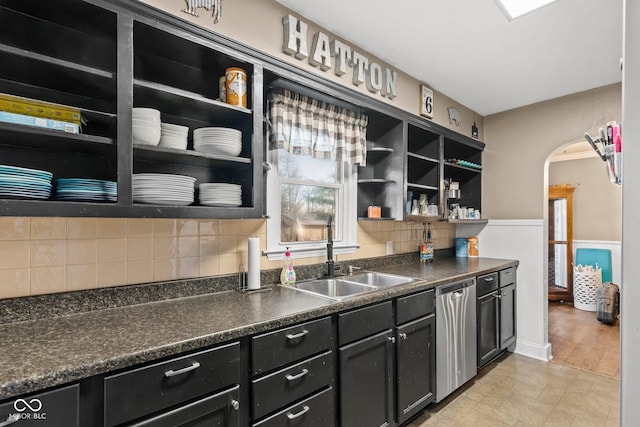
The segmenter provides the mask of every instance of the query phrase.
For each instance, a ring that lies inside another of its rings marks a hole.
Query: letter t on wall
[[[299,59],[304,59],[308,56],[307,43],[306,38],[308,25],[304,22],[289,14],[283,17],[283,52],[294,56]]]

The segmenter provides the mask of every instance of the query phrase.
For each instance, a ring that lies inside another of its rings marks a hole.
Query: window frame
[[[283,179],[278,175],[278,156],[277,149],[267,149],[267,160],[270,167],[267,173],[266,182],[266,212],[267,244],[264,253],[270,261],[284,260],[284,254],[289,246],[292,258],[301,258],[326,256],[326,242],[313,241],[282,243],[281,238],[281,193],[280,189],[282,183],[323,186],[337,188],[338,192],[336,200],[336,212],[334,220],[335,235],[333,251],[335,255],[353,254],[359,246],[356,241],[357,235],[357,165],[350,165],[346,163],[339,164],[336,176],[337,182],[332,184],[287,178]]]

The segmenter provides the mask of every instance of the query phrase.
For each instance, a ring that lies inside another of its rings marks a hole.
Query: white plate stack
[[[189,127],[173,124],[165,123],[161,123],[161,135],[158,146],[163,147],[183,150],[187,148],[187,142]]]
[[[163,205],[171,205],[186,206],[192,204],[194,201],[195,178],[188,176],[168,174],[146,173],[134,174],[132,180],[133,198],[134,202]]]
[[[210,154],[214,154],[232,156],[238,156],[242,150],[242,132],[236,129],[217,127],[207,127],[203,128],[195,129],[193,133],[194,137],[194,150]]]
[[[199,204],[207,206],[219,206],[236,207],[242,205],[242,189],[241,185],[225,183],[203,183],[199,185]]]
[[[160,140],[161,134],[161,130],[160,111],[149,108],[133,108],[132,117],[132,125],[133,143],[146,145],[157,146]]]

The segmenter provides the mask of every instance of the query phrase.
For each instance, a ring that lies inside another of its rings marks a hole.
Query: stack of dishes
[[[139,144],[157,146],[160,140],[161,130],[160,111],[149,108],[133,108],[132,117],[132,124],[133,144]]]
[[[0,197],[7,198],[49,199],[51,193],[52,185],[51,183],[53,174],[47,171],[38,170],[5,165],[0,165]]]
[[[161,123],[161,134],[158,146],[183,150],[187,148],[187,140],[189,129],[190,127],[166,123]]]
[[[241,206],[242,202],[242,190],[241,185],[224,183],[203,183],[199,185],[199,201],[201,205],[210,206],[225,206],[234,207]]]
[[[231,156],[238,156],[242,150],[242,132],[236,129],[217,127],[198,128],[193,132],[194,142],[194,150],[206,153]]]
[[[196,179],[189,176],[167,174],[147,173],[133,174],[132,185],[134,202],[143,203],[165,205],[174,205],[185,206],[194,203],[194,187]]]
[[[95,179],[67,178],[58,178],[56,188],[56,197],[58,200],[81,201],[110,202],[117,202],[117,186],[115,182]]]

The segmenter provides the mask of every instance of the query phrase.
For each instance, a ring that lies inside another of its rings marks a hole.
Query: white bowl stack
[[[146,145],[157,146],[160,140],[161,134],[161,128],[160,111],[149,108],[133,108],[132,119],[132,123],[133,143]]]
[[[242,189],[241,185],[225,183],[201,183],[199,186],[199,204],[207,206],[219,206],[236,207],[242,205]]]
[[[204,128],[195,129],[193,133],[194,137],[194,150],[210,154],[223,155],[237,157],[242,150],[242,132],[235,129],[219,127],[206,127]]]
[[[168,174],[148,173],[133,174],[132,182],[133,198],[133,202],[163,205],[169,205],[186,206],[194,203],[195,178],[188,176]]]
[[[161,123],[161,134],[158,146],[163,147],[183,150],[187,148],[187,142],[189,127],[173,124],[165,123]]]

